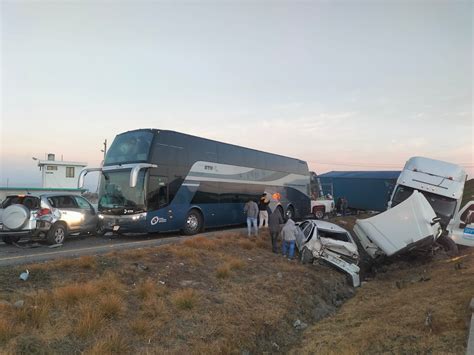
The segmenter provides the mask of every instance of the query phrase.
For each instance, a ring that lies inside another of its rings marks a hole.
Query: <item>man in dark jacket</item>
[[[270,214],[268,222],[272,244],[272,247],[273,253],[278,253],[278,248],[277,241],[278,235],[280,231],[280,225],[284,223],[284,221],[279,208],[275,208],[275,210]]]

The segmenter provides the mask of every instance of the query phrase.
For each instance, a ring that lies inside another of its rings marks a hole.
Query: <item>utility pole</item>
[[[101,150],[102,153],[103,151],[103,160],[105,161],[106,154],[107,150],[107,139],[105,139],[104,143],[103,141],[104,149]]]

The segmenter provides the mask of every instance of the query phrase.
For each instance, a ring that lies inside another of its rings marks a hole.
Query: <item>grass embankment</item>
[[[323,320],[305,332],[303,344],[292,353],[351,354],[378,354],[382,353],[403,354],[465,354],[468,328],[471,313],[468,309],[469,302],[474,295],[474,249],[462,249],[461,256],[452,259],[442,258],[426,263],[421,261],[399,262],[389,266],[386,272],[377,274],[374,280],[367,282],[357,291],[356,296],[345,303],[335,316]]]
[[[114,253],[98,257],[89,256],[20,267],[3,268],[0,272],[0,336],[0,353],[84,353],[89,354],[164,353],[226,353],[288,351],[298,340],[301,331],[295,330],[292,323],[297,319],[310,324],[335,310],[351,293],[345,282],[345,276],[322,266],[304,266],[273,254],[265,232],[265,239],[249,240],[236,233],[223,232],[217,239],[209,240],[202,237],[196,237],[175,245]],[[18,275],[26,268],[30,269],[30,278],[25,282],[19,280]],[[14,303],[21,299],[25,304],[15,308]]]

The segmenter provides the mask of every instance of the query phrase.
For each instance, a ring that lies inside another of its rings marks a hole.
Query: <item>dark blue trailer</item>
[[[385,211],[392,191],[401,172],[399,171],[332,171],[319,176],[325,194],[331,193],[334,197],[335,202],[340,198],[345,197],[348,201],[349,208],[362,210]]]

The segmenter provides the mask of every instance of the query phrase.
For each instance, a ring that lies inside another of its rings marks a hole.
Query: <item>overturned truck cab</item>
[[[442,233],[442,229],[440,223],[440,218],[436,216],[435,212],[423,194],[415,190],[411,196],[396,206],[382,213],[367,219],[357,220],[354,227],[354,231],[362,246],[369,256],[374,259],[385,256],[389,257],[418,248],[432,245]]]

